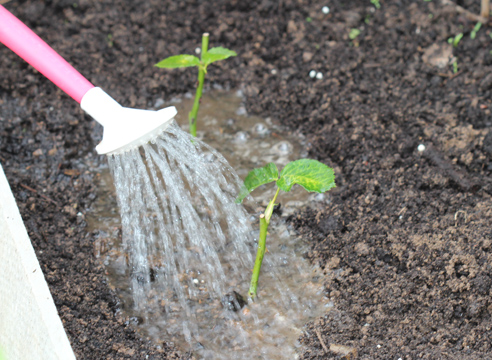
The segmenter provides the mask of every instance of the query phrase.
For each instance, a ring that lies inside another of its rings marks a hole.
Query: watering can
[[[157,136],[169,126],[177,112],[176,108],[172,106],[157,111],[128,108],[121,105],[100,88],[94,86],[38,36],[4,7],[0,4],[0,41],[40,72],[67,94],[80,104],[81,108],[104,127],[103,138],[100,144],[95,149],[100,154],[119,154],[138,147],[150,141]]]

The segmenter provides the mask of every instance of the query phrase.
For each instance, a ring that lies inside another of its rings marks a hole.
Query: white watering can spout
[[[177,112],[175,107],[169,107],[158,111],[150,110],[141,110],[123,107],[100,88],[95,87],[48,45],[10,12],[0,5],[0,41],[25,60],[80,104],[82,109],[104,126],[103,141],[95,148],[99,154],[114,154],[121,153],[140,146],[148,142],[157,136],[168,127]]]
[[[96,149],[99,154],[115,154],[124,152],[131,149],[136,148],[147,143],[152,139],[156,137],[169,126],[177,112],[174,106],[165,108],[157,111],[151,110],[143,110],[123,107],[99,87],[94,87],[87,91],[80,102],[81,108],[91,116],[104,127],[103,139]]]

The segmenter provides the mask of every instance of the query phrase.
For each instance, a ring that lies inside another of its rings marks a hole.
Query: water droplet
[[[269,132],[267,127],[262,123],[259,123],[255,125],[253,129],[256,134],[261,135],[265,135]]]
[[[237,115],[242,116],[248,115],[247,114],[247,112],[245,107],[243,106],[241,106],[237,109],[236,113]]]
[[[249,138],[249,134],[247,132],[241,131],[236,134],[235,139],[236,142],[245,142]]]
[[[209,163],[211,163],[215,161],[216,160],[216,156],[214,154],[210,153],[206,153],[204,156],[204,159]]]
[[[293,148],[291,144],[289,142],[283,141],[273,146],[273,150],[278,153],[283,155],[291,152]]]
[[[160,98],[155,101],[154,108],[158,109],[162,107],[165,103],[164,99]]]

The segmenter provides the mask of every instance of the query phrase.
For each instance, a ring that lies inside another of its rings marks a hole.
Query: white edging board
[[[0,353],[8,360],[71,360],[75,357],[64,329],[28,235],[17,206],[1,165],[0,166]]]

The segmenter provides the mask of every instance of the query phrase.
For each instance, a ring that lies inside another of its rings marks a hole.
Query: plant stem
[[[259,276],[263,259],[266,249],[266,239],[268,227],[268,222],[267,222],[264,214],[260,214],[260,233],[256,258],[254,266],[249,290],[248,294],[253,300],[257,294],[257,288]]]
[[[268,227],[273,213],[273,209],[275,205],[275,202],[280,190],[278,187],[276,193],[274,197],[269,203],[265,211],[265,213],[260,215],[260,230],[257,253],[252,276],[248,293],[249,297],[253,299],[257,296],[257,291],[258,281],[263,260],[266,249],[266,239]]]
[[[197,86],[194,102],[192,109],[189,114],[189,118],[190,134],[196,138],[196,131],[197,115],[203,90],[204,83],[206,70],[203,66],[199,66],[198,77],[198,88]],[[209,37],[209,33],[203,33],[202,37],[201,58],[203,59],[204,55],[208,51]]]

